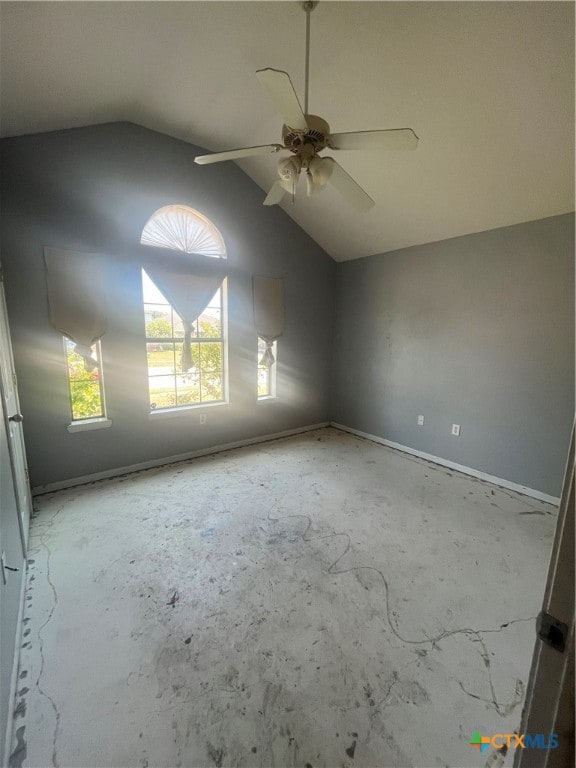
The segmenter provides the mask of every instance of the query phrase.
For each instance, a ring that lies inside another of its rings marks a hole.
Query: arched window
[[[150,403],[151,411],[195,406],[209,403],[226,402],[225,292],[226,284],[224,265],[213,260],[226,259],[226,248],[221,234],[212,222],[196,210],[183,205],[170,205],[157,210],[146,223],[141,236],[141,244],[195,255],[189,264],[169,257],[147,261],[142,273]]]
[[[159,209],[152,215],[144,227],[141,238],[141,244],[167,248],[191,254],[196,254],[216,258],[226,258],[226,248],[221,234],[211,221],[194,209],[183,205],[170,205]]]

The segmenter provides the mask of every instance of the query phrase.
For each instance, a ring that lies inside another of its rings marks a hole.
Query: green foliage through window
[[[94,418],[104,418],[104,404],[100,358],[100,342],[92,346],[92,352],[95,363],[93,367],[87,364],[84,358],[75,351],[75,343],[66,338],[64,340],[68,373],[68,378],[71,406],[72,421],[77,421]]]

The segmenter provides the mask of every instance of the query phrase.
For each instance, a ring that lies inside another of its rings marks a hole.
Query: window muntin
[[[223,314],[224,308],[225,280],[192,326],[191,347],[192,367],[185,371],[181,370],[184,331],[184,327],[181,319],[143,269],[142,273],[145,317],[150,410],[155,411],[165,409],[225,402],[226,370]]]
[[[91,350],[94,361],[93,366],[83,357],[75,351],[75,343],[66,337],[63,337],[66,362],[72,422],[80,422],[92,419],[102,419],[106,418],[103,380],[101,358],[101,346],[99,341],[91,346]]]
[[[260,336],[258,339],[258,376],[257,383],[258,399],[276,398],[276,369],[277,347],[277,341],[273,343],[271,350],[275,359],[275,363],[270,363],[264,357],[266,350],[266,343]]]

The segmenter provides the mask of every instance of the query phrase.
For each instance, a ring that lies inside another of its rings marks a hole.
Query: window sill
[[[148,413],[148,419],[152,421],[160,420],[162,418],[166,418],[185,417],[194,414],[198,414],[198,411],[219,407],[226,406],[230,403],[226,401],[217,401],[219,402],[207,403],[200,403],[196,405],[173,408],[169,408],[153,410]]]
[[[112,426],[112,421],[107,418],[99,418],[95,419],[89,419],[82,421],[73,422],[67,426],[67,431],[71,433],[87,431],[108,428]]]
[[[264,396],[261,396],[257,398],[258,403],[259,402],[264,402],[277,401],[277,396],[275,395],[268,395]]]

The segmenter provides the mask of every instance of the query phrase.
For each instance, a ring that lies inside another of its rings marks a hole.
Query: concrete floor
[[[534,618],[540,608],[556,516],[554,507],[329,428],[306,434],[43,496],[33,523],[12,766],[205,767],[484,766],[490,755],[469,747],[473,731],[510,733],[518,726],[534,641]]]

